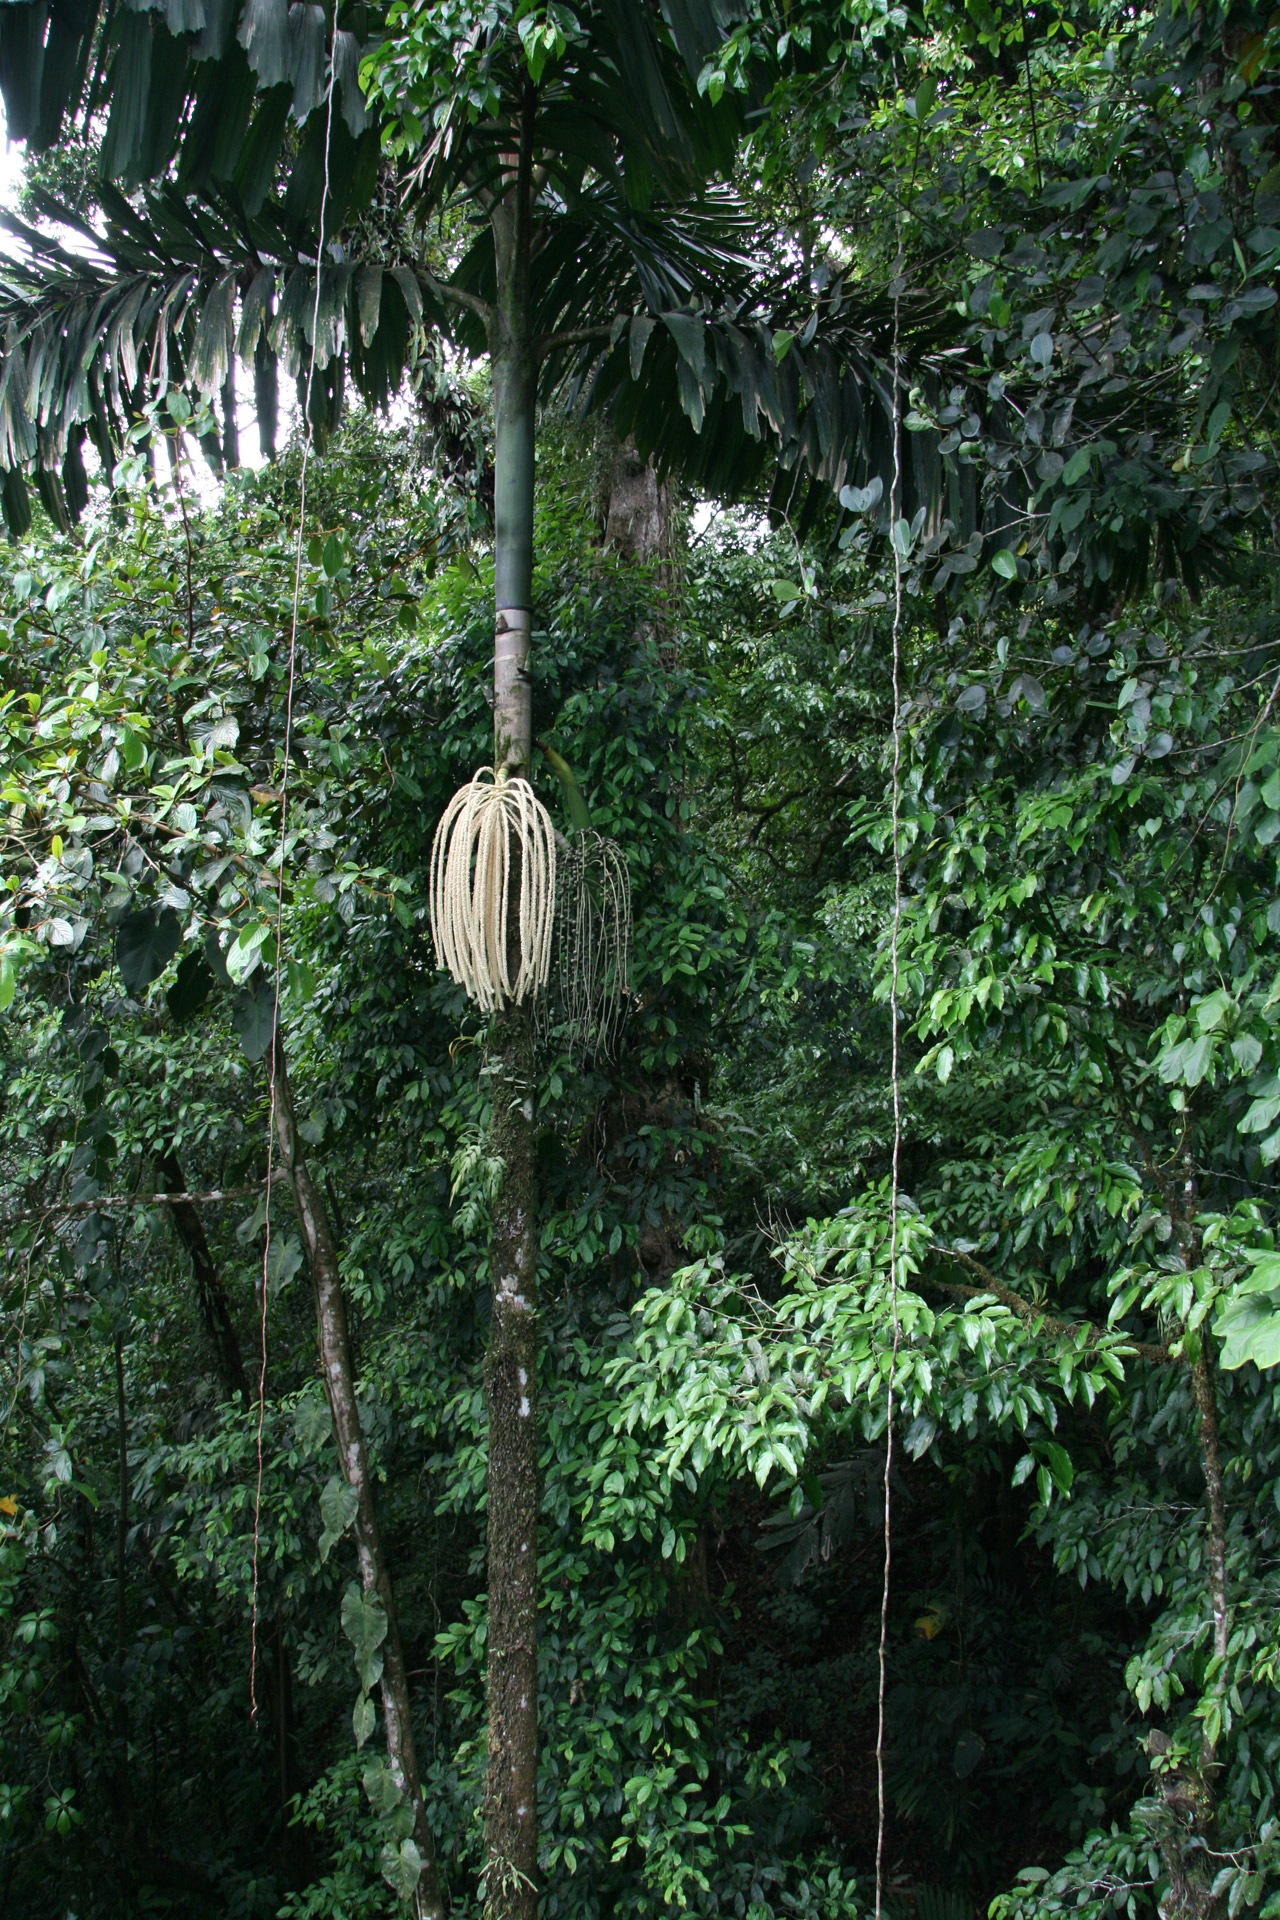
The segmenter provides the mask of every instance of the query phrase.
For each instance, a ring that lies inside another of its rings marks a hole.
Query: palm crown
[[[107,108],[94,227],[45,196],[40,211],[79,230],[80,251],[7,216],[26,253],[0,277],[0,461],[6,522],[17,531],[28,521],[26,472],[59,523],[78,514],[86,494],[81,448],[87,435],[108,472],[147,393],[184,382],[220,403],[229,429],[236,359],[252,370],[263,443],[274,446],[278,369],[293,377],[309,361],[315,316],[316,427],[336,416],[347,380],[372,404],[386,403],[435,329],[472,354],[494,347],[493,318],[511,293],[499,256],[504,217],[520,229],[523,316],[542,398],[560,388],[608,409],[641,449],[715,492],[741,492],[778,459],[777,498],[817,500],[891,469],[889,303],[857,297],[838,279],[816,289],[780,233],[762,233],[729,184],[746,122],[742,96],[703,97],[697,83],[734,10],[713,0],[594,0],[590,6],[531,9],[514,1],[402,7],[287,5],[285,0],[168,0],[157,10],[53,4],[43,45],[44,2],[0,9],[0,73],[11,130],[40,149]],[[903,510],[938,499],[938,458],[920,443],[904,472]],[[912,309],[904,338],[917,367],[943,344],[942,315]],[[422,243],[430,216],[446,218],[449,261]],[[315,281],[326,176],[325,231],[318,301]]]

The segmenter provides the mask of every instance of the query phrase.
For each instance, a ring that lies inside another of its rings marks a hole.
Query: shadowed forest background
[[[26,164],[0,285],[0,491],[11,539],[0,569],[0,1912],[19,1920],[435,1914],[837,1920],[874,1909],[886,1379],[895,1377],[884,1907],[891,1919],[1274,1920],[1280,1913],[1280,1400],[1280,573],[1277,568],[1280,17],[1251,6],[737,4],[296,6],[169,0],[157,8],[0,7],[0,85]],[[497,411],[509,404],[500,193],[466,144],[479,128],[534,212],[533,782],[566,839],[576,831],[553,755],[627,859],[634,920],[627,1017],[617,1046],[584,1056],[549,997],[528,1086],[538,1312],[537,1884],[499,1882],[485,1801],[491,1236],[502,1194],[500,1043],[435,958],[427,915],[432,834],[453,792],[492,759]],[[901,592],[901,1191],[896,1306],[890,1288],[893,616]]]

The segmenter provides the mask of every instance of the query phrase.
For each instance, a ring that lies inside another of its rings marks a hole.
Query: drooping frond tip
[[[545,988],[550,968],[552,928],[556,895],[556,837],[550,817],[523,777],[506,778],[483,768],[453,796],[439,823],[433,843],[430,872],[430,921],[438,960],[484,1013],[523,1003]]]

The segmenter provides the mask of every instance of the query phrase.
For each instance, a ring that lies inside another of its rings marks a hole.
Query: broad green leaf
[[[224,962],[230,981],[236,985],[242,985],[261,963],[261,948],[272,931],[266,921],[258,920],[242,928],[226,952]]]
[[[256,992],[243,991],[236,995],[232,1008],[232,1023],[238,1035],[246,1058],[253,1063],[261,1059],[271,1045],[275,1019],[275,995],[270,983],[264,981]]]
[[[265,1268],[269,1297],[276,1298],[287,1284],[302,1267],[304,1263],[301,1245],[296,1235],[271,1237]]]
[[[1089,475],[1094,450],[1089,446],[1081,446],[1073,453],[1062,470],[1061,479],[1064,486],[1072,486]]]
[[[1237,1034],[1230,1043],[1230,1051],[1233,1061],[1243,1072],[1250,1073],[1255,1070],[1262,1058],[1263,1048],[1261,1041],[1253,1034]]]
[[[116,932],[116,959],[127,989],[133,995],[141,994],[163,971],[178,949],[181,939],[181,926],[176,912],[167,907],[159,915],[146,908],[129,911],[119,921]]]
[[[375,1812],[379,1814],[391,1814],[401,1802],[403,1795],[384,1759],[376,1754],[366,1765],[363,1776],[364,1789]]]
[[[1237,1283],[1237,1292],[1250,1293],[1273,1291],[1280,1293],[1280,1252],[1267,1251],[1260,1254],[1251,1254],[1247,1256],[1251,1260],[1253,1270],[1247,1278]]]
[[[321,1493],[320,1506],[324,1527],[319,1544],[319,1556],[322,1563],[326,1561],[331,1548],[342,1536],[354,1521],[358,1508],[358,1496],[355,1489],[338,1475],[330,1477]]]
[[[1194,1088],[1200,1085],[1209,1069],[1213,1056],[1213,1036],[1211,1032],[1203,1033],[1190,1045],[1182,1064],[1182,1079],[1188,1087]]]
[[[342,1601],[341,1622],[343,1630],[355,1649],[355,1660],[363,1689],[367,1693],[382,1675],[383,1656],[380,1650],[388,1632],[387,1616],[376,1594],[363,1592],[354,1582],[348,1585]]]
[[[314,995],[316,982],[313,969],[305,963],[290,959],[286,965],[287,984],[290,995],[299,1007],[306,1005]]]
[[[396,1843],[386,1842],[380,1856],[380,1868],[382,1876],[400,1901],[406,1903],[411,1899],[422,1871],[422,1857],[413,1839],[409,1837]]]
[[[1221,1307],[1213,1323],[1214,1333],[1222,1343],[1221,1364],[1226,1370],[1236,1370],[1251,1361],[1262,1370],[1280,1364],[1280,1295],[1257,1293],[1233,1298]]]
[[[1235,1005],[1233,996],[1224,989],[1220,989],[1195,1004],[1194,1013],[1198,1030],[1203,1034],[1216,1029]]]
[[[353,1732],[357,1749],[362,1748],[372,1734],[376,1724],[376,1716],[373,1704],[366,1692],[361,1692],[355,1705],[352,1718]]]
[[[1070,1492],[1073,1483],[1074,1471],[1071,1459],[1065,1448],[1058,1443],[1050,1440],[1046,1440],[1040,1443],[1040,1450],[1047,1463],[1055,1485],[1064,1493]]]
[[[960,1735],[955,1744],[952,1756],[952,1769],[957,1779],[965,1779],[977,1768],[986,1750],[982,1737],[975,1731],[965,1730]]]
[[[632,319],[629,331],[629,365],[632,382],[639,381],[646,349],[656,323],[651,317],[642,315]]]

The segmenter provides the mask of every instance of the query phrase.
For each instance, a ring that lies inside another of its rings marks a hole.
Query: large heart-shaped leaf
[[[388,1632],[387,1615],[377,1595],[373,1593],[365,1593],[353,1582],[346,1588],[341,1609],[341,1622],[344,1633],[353,1644],[357,1668],[363,1688],[367,1693],[381,1676],[383,1665],[383,1656],[380,1650]]]
[[[384,1759],[379,1755],[375,1755],[366,1766],[363,1776],[364,1787],[374,1811],[383,1815],[393,1813],[401,1802],[403,1795]]]
[[[267,987],[255,994],[244,991],[238,994],[233,1005],[232,1020],[247,1059],[254,1063],[261,1058],[271,1044],[275,1015],[274,993]]]
[[[213,974],[200,952],[186,954],[179,963],[175,983],[167,992],[166,999],[171,1014],[176,1021],[181,1023],[192,1017],[206,1001],[215,983]]]
[[[407,1902],[412,1897],[422,1870],[421,1854],[412,1838],[406,1838],[398,1843],[386,1842],[379,1859],[382,1876],[401,1902]]]
[[[180,946],[181,930],[177,914],[172,908],[166,908],[158,916],[152,909],[134,909],[122,916],[116,930],[116,958],[127,989],[133,994],[141,993],[160,975]]]
[[[355,1489],[335,1474],[327,1483],[321,1494],[320,1505],[324,1528],[319,1543],[319,1555],[322,1563],[326,1560],[332,1547],[345,1532],[355,1518],[358,1507],[358,1496]]]
[[[362,1692],[358,1697],[353,1713],[353,1732],[357,1748],[361,1748],[373,1732],[376,1724],[376,1716],[374,1707],[367,1694]]]

